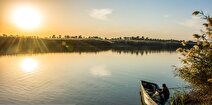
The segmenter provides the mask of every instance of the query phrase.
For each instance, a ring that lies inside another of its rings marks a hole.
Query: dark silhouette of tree
[[[3,37],[7,37],[7,35],[5,34],[3,34]]]
[[[56,38],[56,36],[54,35],[52,35],[52,38]]]

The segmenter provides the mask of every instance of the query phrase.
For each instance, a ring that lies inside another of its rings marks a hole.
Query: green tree
[[[212,42],[210,41],[212,37],[212,18],[208,15],[205,14],[201,11],[196,11],[191,15],[198,16],[202,19],[206,21],[205,22],[203,25],[205,26],[205,30],[201,30],[202,34],[194,34],[193,36],[196,40],[196,44],[190,49],[184,49],[180,48],[176,50],[181,53],[182,57],[179,59],[181,59],[183,63],[182,67],[176,68],[176,75],[187,81],[190,83],[194,90],[197,90],[203,92],[207,94],[211,94],[212,82],[211,83],[212,77]],[[184,41],[181,43],[185,45],[187,43]]]

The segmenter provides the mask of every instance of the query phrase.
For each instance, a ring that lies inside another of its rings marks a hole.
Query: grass
[[[178,90],[175,91],[173,96],[171,97],[170,102],[171,105],[212,105],[212,91],[211,93],[210,88],[207,92],[203,92],[199,90],[194,90],[187,92],[183,90],[180,91]]]

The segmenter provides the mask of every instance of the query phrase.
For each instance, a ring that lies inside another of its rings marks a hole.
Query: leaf
[[[210,26],[206,23],[202,24],[206,27]]]
[[[206,39],[206,35],[204,34],[200,37],[204,39],[205,37]]]
[[[202,43],[201,41],[197,41],[197,45],[199,46],[203,44]]]
[[[204,46],[202,47],[208,46],[210,44],[208,42],[204,41],[202,45]]]
[[[209,81],[207,82],[211,82],[212,84],[212,78],[207,80]]]
[[[210,32],[204,32],[209,35],[210,35]]]
[[[206,28],[207,31],[211,31],[212,29],[208,27],[209,28]]]
[[[212,41],[210,44],[210,48],[212,48]]]
[[[193,55],[193,51],[191,50],[187,53],[187,57],[189,57]]]
[[[191,14],[194,15],[195,15],[195,16],[200,14],[200,11],[195,11]]]
[[[199,39],[201,36],[197,34],[193,34],[193,37]]]
[[[182,59],[183,64],[188,64],[188,61],[184,59],[183,61]]]
[[[181,48],[179,48],[175,51],[179,52],[183,52],[183,49]]]
[[[212,26],[207,27],[209,28],[209,31],[212,31]]]
[[[199,46],[195,45],[193,47],[197,50],[199,50]]]
[[[207,20],[211,26],[212,23],[212,18],[208,18]]]
[[[184,46],[187,46],[185,45],[189,42],[183,41],[180,43]]]
[[[209,37],[212,38],[212,33],[211,34],[210,32]]]

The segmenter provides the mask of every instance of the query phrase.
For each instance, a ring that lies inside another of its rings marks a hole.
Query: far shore
[[[183,46],[179,40],[175,40],[171,39],[169,40],[155,39],[147,39],[136,37],[127,37],[129,38],[123,37],[125,38],[102,39],[97,37],[83,38],[82,37],[78,38],[77,37],[73,38],[47,38],[29,37],[1,36],[0,37],[0,55],[15,54],[27,54],[38,53],[42,53],[73,52],[94,52],[110,50],[117,51],[127,51],[144,50],[161,51],[165,50],[170,51],[174,51],[178,48],[182,47],[191,48],[194,44],[194,42],[190,41],[188,42],[187,46]]]

